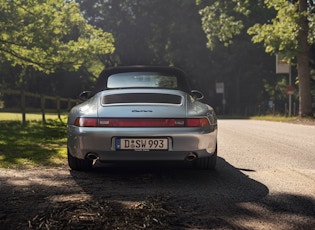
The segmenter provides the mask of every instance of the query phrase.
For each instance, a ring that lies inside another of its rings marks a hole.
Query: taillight
[[[209,120],[206,118],[191,118],[186,120],[187,122],[186,126],[189,127],[203,127],[210,126]]]
[[[183,118],[76,118],[74,125],[80,127],[203,127],[210,126],[209,120],[206,118],[187,118],[189,119]]]
[[[122,119],[111,119],[101,118],[100,121],[100,126],[105,127],[179,127],[184,126],[184,119],[164,119],[156,118],[150,119],[146,118]]]
[[[80,127],[98,127],[98,118],[76,118],[74,125]]]

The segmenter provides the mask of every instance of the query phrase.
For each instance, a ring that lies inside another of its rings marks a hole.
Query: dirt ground
[[[239,218],[237,213],[242,211],[235,206],[235,202],[252,200],[254,196],[258,198],[264,197],[268,190],[262,185],[250,180],[220,159],[222,171],[205,171],[195,170],[186,165],[135,165],[131,167],[123,165],[97,167],[90,172],[84,172],[70,171],[67,166],[51,169],[42,168],[21,170],[0,170],[0,223],[1,229],[215,229],[238,229],[243,225],[234,220]],[[254,189],[249,192],[236,191],[248,188]],[[231,178],[228,172],[232,173],[235,178]],[[237,186],[232,184],[236,179]]]
[[[181,167],[176,169],[166,166],[161,168],[152,166],[148,167],[142,165],[129,168],[124,166],[106,167],[99,167],[89,172],[70,171],[66,166],[54,169],[39,168],[35,169],[13,170],[0,170],[0,177],[0,223],[1,229],[171,229],[169,228],[180,229],[204,228],[209,220],[195,217],[201,210],[186,209],[181,206],[191,206],[192,199],[176,200],[176,195],[169,193],[168,186],[176,186],[176,181],[181,180],[181,184],[190,183],[184,179],[191,180],[189,173],[197,173],[192,169]],[[168,178],[170,174],[177,174],[175,180]],[[160,187],[161,180],[170,185]]]
[[[0,170],[0,229],[310,229],[315,223],[313,215],[315,211],[312,203],[304,197],[268,194],[269,190],[265,185],[253,180],[221,158],[219,158],[217,170],[211,171],[195,170],[186,165],[146,164],[128,166],[124,165],[106,166],[99,166],[89,172],[70,171],[67,166],[47,169],[43,168],[19,170]],[[301,207],[295,205],[300,203]]]

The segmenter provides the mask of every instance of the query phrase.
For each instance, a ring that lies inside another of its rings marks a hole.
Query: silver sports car
[[[68,164],[72,170],[90,170],[97,159],[102,162],[133,161],[191,161],[194,166],[201,169],[212,169],[216,166],[217,154],[217,119],[213,108],[199,101],[204,97],[200,92],[189,88],[186,75],[181,69],[171,67],[130,66],[126,67],[106,68],[97,79],[95,90],[82,92],[80,96],[85,101],[71,109],[68,118]]]

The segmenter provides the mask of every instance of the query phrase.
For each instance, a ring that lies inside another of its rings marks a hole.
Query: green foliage
[[[309,23],[309,43],[311,44],[315,44],[315,2],[314,5],[310,6],[309,9],[308,19]]]
[[[54,73],[48,74],[37,72],[32,68],[10,67],[10,61],[0,63],[0,83],[3,88],[22,88],[31,92],[75,98],[81,91],[93,88],[94,78],[104,66],[143,64],[154,65],[174,65],[184,69],[189,75],[194,88],[201,90],[205,95],[204,101],[217,108],[222,105],[222,94],[215,94],[215,82],[224,82],[226,91],[227,111],[232,113],[235,108],[243,112],[249,106],[254,107],[269,100],[271,96],[264,86],[263,79],[272,87],[277,82],[269,79],[277,78],[274,72],[274,57],[264,52],[264,47],[259,43],[252,43],[251,36],[246,33],[247,29],[257,23],[263,24],[273,22],[270,20],[278,14],[275,9],[266,7],[263,0],[198,0],[199,5],[190,0],[170,0],[162,4],[157,0],[103,0],[99,1],[83,0],[76,0],[80,5],[81,11],[87,22],[94,27],[112,33],[115,41],[115,49],[114,54],[95,51],[99,54],[89,56],[88,52],[77,50],[78,54],[63,51],[64,58],[55,63],[58,68]],[[66,43],[70,41],[77,42],[81,33],[77,26],[70,27],[61,23],[55,30],[49,29],[53,33],[49,36],[55,37],[54,33],[60,35],[60,41]],[[46,39],[42,43],[38,41],[33,44],[47,45],[47,53],[50,49],[58,51],[58,46],[50,45],[54,41],[40,33],[36,33]],[[13,98],[6,94],[0,98],[6,101],[6,105],[18,106],[19,98]],[[68,72],[73,69],[72,64],[66,61],[78,58],[80,67],[77,72]],[[201,17],[199,11],[208,5],[213,18],[203,19],[208,15],[204,12]],[[207,22],[209,34],[205,34],[201,27],[201,19]],[[44,53],[42,56],[45,63],[49,65],[49,55]],[[47,27],[40,27],[46,34],[49,26],[55,28],[52,23],[48,23]],[[0,12],[0,23],[9,16]],[[34,5],[43,4],[48,1],[41,0],[33,3]],[[206,46],[207,40],[213,49],[209,50]],[[70,3],[77,7],[72,1],[66,0],[63,4]],[[8,5],[18,1],[14,0],[5,2]],[[30,4],[29,1],[19,1],[24,4]],[[0,5],[1,11],[8,6]],[[12,23],[15,17],[13,12],[11,19]],[[0,42],[0,49],[4,45]],[[283,93],[282,89],[276,93]],[[64,33],[67,29],[71,32]],[[78,10],[78,15],[82,15]]]
[[[20,121],[0,121],[0,168],[25,168],[37,166],[61,166],[66,164],[66,125],[62,122],[58,120],[47,120],[46,126],[39,121],[28,122],[27,125],[22,127]]]
[[[292,58],[296,58],[299,82],[299,110],[300,116],[312,116],[312,108],[310,88],[309,52],[310,46],[314,41],[314,20],[315,2],[308,0],[281,0],[245,1],[245,5],[243,0],[234,0],[227,3],[228,1],[210,1],[205,1],[207,4],[201,12],[203,25],[202,25],[208,39],[208,47],[213,49],[214,45],[217,45],[216,40],[228,46],[237,35],[242,36],[242,29],[247,29],[247,33],[253,36],[251,40],[255,43],[263,43],[267,53],[283,53],[288,61],[292,61]],[[261,12],[271,11],[271,17],[264,21],[259,18],[260,14],[256,14],[258,18],[250,17],[255,25],[245,24],[246,18],[242,18],[242,14],[249,17],[253,12],[257,11],[257,5],[261,7]],[[245,7],[239,9],[232,4],[238,4]],[[197,0],[198,4],[203,1]],[[273,11],[275,15],[272,15]]]
[[[239,17],[242,15],[249,15],[248,6],[248,0],[240,1],[233,0],[231,1],[210,1],[200,12],[202,19],[202,27],[206,35],[208,40],[207,44],[208,48],[213,49],[217,41],[224,43],[225,46],[232,44],[232,39],[235,35],[239,35],[244,27],[243,21]],[[200,2],[197,1],[197,4],[200,4]]]
[[[265,51],[269,53],[282,53],[286,55],[288,60],[291,58],[295,57],[298,50],[298,34],[301,28],[300,24],[300,17],[304,14],[307,18],[308,22],[309,34],[308,38],[309,44],[315,44],[315,7],[313,2],[311,1],[308,2],[308,11],[301,14],[298,10],[299,5],[298,1],[276,0],[264,0],[265,4],[268,9],[276,12],[276,16],[272,18],[270,22],[263,24],[257,23],[252,27],[248,29],[248,33],[253,36],[252,40],[256,43],[260,42],[264,43]]]
[[[258,22],[259,20],[254,19],[255,24],[247,28],[247,32],[252,36],[252,41],[256,43],[263,42],[267,53],[282,53],[286,55],[288,59],[294,57],[298,50],[298,35],[300,28],[300,17],[303,15],[298,11],[299,1],[277,0],[264,0],[262,4],[260,1],[246,1],[242,0],[224,1],[207,1],[197,0],[197,4],[204,2],[207,4],[200,12],[202,16],[202,27],[207,35],[208,41],[208,47],[213,49],[216,39],[228,46],[231,42],[234,36],[240,34],[245,27],[244,20],[241,16],[250,16],[255,6],[257,5],[261,7],[260,14],[268,11],[275,12],[275,16],[270,18],[262,22]],[[314,1],[308,1],[308,11],[303,13],[307,18],[309,26],[309,43],[313,45],[315,37],[315,10]]]
[[[297,39],[299,29],[298,20],[299,22],[298,5],[296,2],[295,4],[291,3],[286,0],[265,0],[265,3],[269,9],[274,9],[277,13],[276,17],[271,20],[271,23],[260,24],[256,24],[252,27],[248,29],[248,33],[254,37],[252,39],[254,43],[260,42],[264,42],[266,52],[271,53],[278,53],[278,52],[286,54],[288,58],[294,57],[297,51],[298,44]]]
[[[286,95],[286,89],[287,83],[286,78],[282,76],[282,77],[277,77],[278,79],[274,79],[273,82],[268,82],[267,79],[265,79],[263,80],[264,84],[264,87],[270,98],[268,98],[276,104],[280,102],[285,102],[287,98]],[[279,80],[278,80],[279,78],[281,79]]]
[[[162,5],[160,1],[140,0],[123,0],[119,1],[115,0],[100,1],[91,3],[91,0],[77,0],[80,4],[82,11],[90,23],[105,30],[111,31],[115,39],[115,52],[111,59],[107,59],[107,65],[135,65],[139,64],[146,65],[175,65],[183,68],[188,72],[193,72],[196,77],[203,75],[207,68],[207,64],[211,61],[209,56],[210,52],[205,48],[206,39],[204,33],[200,25],[200,16],[198,13],[199,9],[192,0],[171,0]]]
[[[40,1],[34,0],[14,0],[10,1],[4,0],[0,0],[0,55],[14,64],[25,67],[30,66],[37,70],[47,73],[53,72],[58,68],[62,68],[70,70],[77,70],[83,65],[90,60],[97,60],[98,55],[110,53],[114,52],[113,39],[111,34],[95,28],[91,25],[87,24],[80,11],[78,4],[73,1],[55,0],[44,0]]]

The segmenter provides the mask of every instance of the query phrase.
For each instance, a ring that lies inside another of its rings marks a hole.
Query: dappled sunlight
[[[315,224],[315,219],[313,215],[314,211],[314,199],[306,197],[291,194],[282,193],[278,194],[270,195],[260,201],[254,202],[237,203],[239,216],[232,216],[229,221],[236,223],[240,226],[251,229],[257,228],[257,223],[259,223],[259,229],[306,229],[310,226]],[[303,203],[307,204],[303,208],[297,207],[296,202]],[[247,215],[243,215],[243,213],[247,213]]]
[[[50,196],[48,200],[53,203],[64,203],[81,202],[89,202],[93,200],[93,196],[89,194],[80,193],[78,194],[68,194],[54,195]]]
[[[171,228],[206,229],[210,228],[241,229],[271,228],[284,229],[303,229],[315,224],[314,207],[315,202],[313,198],[290,193],[270,193],[268,187],[238,170],[223,159],[218,158],[218,170],[212,171],[194,170],[183,165],[157,164],[113,165],[99,165],[90,172],[71,171],[63,167],[52,169],[41,168],[29,170],[0,170],[0,176],[1,190],[0,197],[5,203],[0,209],[0,213],[9,213],[17,218],[18,213],[23,213],[24,222],[20,222],[21,226],[31,226],[35,228],[44,224],[52,228],[58,228],[62,226],[82,227],[95,226],[115,228],[123,228],[132,224],[133,228],[145,228],[164,229]],[[299,207],[295,206],[297,202],[303,204]]]
[[[6,112],[0,112],[0,121],[6,121],[22,123],[22,113]],[[33,122],[42,122],[42,114],[38,113],[37,114],[33,113],[27,113],[26,115],[26,119],[28,123]],[[48,120],[59,120],[58,115],[59,114],[45,114],[45,119]],[[64,122],[67,118],[67,116],[65,115],[61,115],[60,119]]]
[[[44,125],[39,121],[28,122],[26,126],[21,126],[21,123],[14,121],[0,121],[0,147],[3,151],[0,154],[1,159],[0,168],[28,168],[41,165],[52,166],[64,165],[66,162],[66,125],[59,120],[47,120],[46,124]]]
[[[315,170],[308,169],[288,168],[278,168],[273,170],[260,170],[259,174],[252,174],[251,177],[256,180],[261,181],[265,181],[266,186],[274,188],[272,192],[275,193],[280,193],[284,191],[288,193],[300,196],[300,195],[312,197],[315,193],[315,186],[313,185],[315,180]],[[268,180],[268,178],[273,178],[273,180]]]
[[[69,182],[64,181],[69,175],[69,173],[61,168],[60,170],[52,169],[39,168],[36,170],[29,169],[17,170],[19,169],[13,170],[0,170],[0,180],[4,182],[9,185],[16,186],[27,186],[35,188],[39,188],[42,186],[49,187],[53,187],[55,188],[69,185]]]

